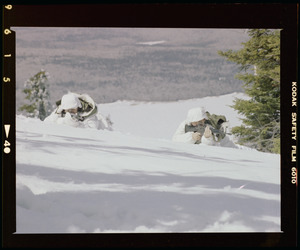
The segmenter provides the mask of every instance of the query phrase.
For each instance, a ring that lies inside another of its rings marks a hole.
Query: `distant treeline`
[[[85,73],[85,79],[81,79],[70,81],[67,76],[64,80],[62,76],[61,82],[51,83],[51,93],[57,88],[64,91],[71,90],[89,92],[100,102],[111,102],[122,99],[130,99],[144,101],[173,101],[207,96],[212,95],[219,95],[238,91],[242,91],[241,82],[233,78],[237,71],[234,64],[226,62],[221,56],[206,53],[203,49],[191,49],[167,48],[156,50],[154,47],[152,51],[142,52],[136,53],[118,58],[94,58],[70,56],[66,57],[59,57],[48,62],[51,64],[61,65],[62,68],[69,67]]]
[[[236,44],[240,34],[222,32],[223,40],[219,40],[218,31],[210,31],[211,37],[197,35],[194,31],[187,31],[191,38],[180,36],[174,31],[169,33],[167,42],[151,46],[137,43],[141,41],[147,41],[145,37],[150,35],[144,31],[133,31],[127,38],[125,33],[112,32],[102,31],[98,34],[93,33],[82,36],[83,30],[76,30],[72,36],[65,30],[58,30],[56,34],[43,32],[43,37],[38,36],[38,30],[33,29],[30,37],[28,33],[19,33],[17,60],[17,106],[21,105],[24,98],[22,91],[26,80],[42,68],[50,72],[50,100],[52,104],[68,91],[83,92],[89,94],[99,103],[113,102],[119,100],[159,101],[172,101],[238,92],[243,90],[241,81],[233,77],[238,71],[236,64],[227,61],[216,52],[224,45],[224,41],[228,41],[230,35],[236,34],[236,37],[232,37]],[[30,44],[30,39],[42,39],[38,42]],[[162,30],[158,39],[164,36]],[[153,30],[153,34],[158,35]],[[45,37],[49,37],[48,41]]]

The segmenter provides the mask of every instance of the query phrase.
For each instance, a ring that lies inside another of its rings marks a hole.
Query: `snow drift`
[[[237,114],[229,106],[235,97],[240,97],[244,95],[235,93],[229,95],[165,103],[148,103],[125,101],[99,105],[100,111],[105,115],[110,114],[114,125],[114,131],[73,128],[62,125],[47,124],[35,119],[18,116],[16,120],[17,194],[17,233],[88,233],[143,232],[280,232],[280,156],[243,148],[228,148],[198,145],[189,145],[172,142],[171,138],[180,122],[184,120],[188,109],[199,106],[205,106],[210,113],[224,114],[233,126],[240,123]]]

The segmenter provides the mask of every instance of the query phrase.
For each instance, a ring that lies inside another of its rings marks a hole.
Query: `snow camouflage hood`
[[[82,107],[81,103],[76,95],[72,93],[67,93],[69,94],[64,95],[61,100],[60,110],[64,110],[76,108],[80,108]]]
[[[94,101],[89,95],[85,94],[81,94],[81,95],[74,93],[68,93],[74,95],[79,101],[80,103],[78,107],[79,107],[79,114],[80,116],[83,120],[96,114],[97,114],[98,110],[97,111],[97,106]],[[60,100],[56,102],[56,104],[58,107],[56,113],[61,113],[63,109],[62,108],[61,106],[62,100]]]
[[[189,110],[187,115],[186,122],[187,124],[191,124],[189,123],[199,121],[205,118],[208,119],[207,115],[206,114],[205,109],[202,107],[198,108],[194,108]]]

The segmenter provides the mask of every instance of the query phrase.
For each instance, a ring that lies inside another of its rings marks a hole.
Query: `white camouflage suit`
[[[103,117],[98,112],[97,106],[94,101],[89,95],[85,94],[68,93],[62,97],[60,104],[58,106],[44,121],[50,123],[64,124],[69,125],[75,127],[89,128],[98,129],[104,129],[108,127],[108,125]],[[78,108],[78,113],[75,115],[64,111],[70,109],[74,108]]]
[[[193,139],[193,133],[195,132],[185,132],[185,126],[187,125],[191,125],[192,122],[196,122],[201,120],[205,118],[206,119],[208,119],[204,108],[193,108],[188,111],[187,117],[179,126],[175,132],[172,138],[173,141],[177,142],[181,142],[186,143],[193,144],[197,143],[195,139]],[[220,146],[229,147],[236,147],[236,145],[226,136],[219,142],[215,141],[212,136],[208,137],[202,136],[201,139],[201,144],[206,145]]]

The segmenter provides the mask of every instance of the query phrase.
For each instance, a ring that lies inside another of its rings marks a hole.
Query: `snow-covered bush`
[[[31,117],[38,118],[41,120],[43,120],[49,115],[50,111],[50,107],[48,85],[48,80],[50,77],[49,73],[42,69],[42,70],[29,79],[25,82],[24,87],[23,93],[27,94],[26,95],[25,99],[29,100],[30,104],[26,104],[20,107],[19,111],[25,111],[28,116]]]

